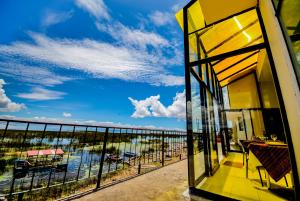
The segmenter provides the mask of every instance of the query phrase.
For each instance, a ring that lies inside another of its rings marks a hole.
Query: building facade
[[[187,123],[188,165],[189,185],[191,193],[198,194],[205,197],[244,200],[265,200],[278,199],[299,200],[300,150],[300,93],[299,89],[300,73],[300,36],[300,1],[296,0],[229,0],[192,0],[175,15],[184,33]]]

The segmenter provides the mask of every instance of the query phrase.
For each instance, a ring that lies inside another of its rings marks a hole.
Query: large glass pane
[[[230,150],[234,150],[241,151],[241,148],[239,144],[239,139],[245,139],[246,137],[243,118],[241,112],[230,111],[226,112],[227,125],[228,135],[230,146]]]
[[[205,168],[204,153],[203,147],[204,149],[203,136],[202,122],[201,109],[201,105],[200,98],[201,100],[200,93],[200,85],[198,81],[191,74],[192,95],[192,106],[193,126],[193,133],[194,163],[194,169],[196,182],[205,172]]]
[[[276,10],[278,8],[279,0],[272,0],[275,8]]]
[[[214,169],[215,167],[218,163],[218,155],[217,146],[216,135],[215,122],[214,109],[213,102],[213,98],[210,92],[207,89],[206,93],[207,99],[207,109],[208,115],[207,122],[209,138],[210,159],[211,161],[211,169]]]
[[[228,88],[227,87],[223,87],[222,90],[223,97],[224,109],[229,109],[230,107],[229,97],[228,92]]]
[[[261,31],[258,21],[258,18],[255,10],[251,10],[251,11],[241,14],[237,16],[224,21],[213,26],[208,30],[202,34],[200,38],[207,53],[208,57],[217,55],[239,49],[245,47],[257,44],[263,42]]]
[[[284,0],[282,4],[282,6],[280,14],[282,18],[288,34],[289,35],[292,42],[294,52],[296,56],[298,64],[300,64],[300,36],[299,38],[300,30],[300,11],[299,13],[300,7],[300,1],[298,0]]]
[[[280,12],[280,16],[283,22],[283,26],[287,29],[285,30],[290,38],[291,44],[291,48],[296,58],[296,63],[297,61],[295,68],[296,74],[298,77],[298,81],[300,78],[300,11],[299,13],[300,7],[300,1],[298,0],[286,0],[282,1],[282,6]]]
[[[219,106],[218,102],[214,99],[213,100],[213,105],[214,119],[215,129],[216,141],[217,145],[218,161],[219,161],[223,158],[222,155],[222,144],[221,144],[223,139],[221,138],[224,137],[220,135],[222,135],[220,131],[221,131],[220,128],[221,130],[220,119],[221,117],[219,115]]]

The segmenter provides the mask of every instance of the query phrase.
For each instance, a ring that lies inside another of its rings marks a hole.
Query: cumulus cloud
[[[133,112],[132,117],[136,118],[153,117],[167,117],[171,118],[171,117],[180,119],[184,119],[186,110],[185,109],[185,91],[181,93],[176,93],[176,95],[173,99],[173,103],[167,107],[163,105],[160,101],[160,95],[155,96],[151,96],[143,100],[136,100],[130,97],[129,98],[129,99],[134,106],[135,108],[134,114]]]
[[[63,112],[63,116],[66,117],[71,117],[72,115],[72,114],[67,112]]]
[[[73,78],[68,77],[55,74],[45,67],[39,66],[32,66],[11,62],[0,62],[0,74],[9,77],[11,77],[19,81],[27,83],[36,84],[47,86],[53,86],[61,84],[66,81],[72,80]]]
[[[150,20],[156,25],[158,26],[162,26],[167,25],[173,23],[175,17],[173,16],[175,15],[169,12],[154,11],[154,12],[149,15]]]
[[[0,112],[17,112],[25,108],[26,108],[24,104],[21,104],[13,102],[10,98],[8,98],[6,94],[4,89],[4,85],[6,84],[4,80],[2,79],[0,79]]]
[[[25,99],[34,100],[38,101],[51,100],[62,99],[65,94],[64,92],[54,91],[55,90],[50,90],[40,87],[34,87],[30,93],[21,93],[17,94],[17,97]]]
[[[32,38],[34,43],[24,42],[16,42],[10,45],[0,45],[0,55],[10,56],[11,57],[17,56],[31,61],[55,65],[62,68],[80,70],[91,74],[100,78],[113,78],[137,82],[145,82],[156,85],[162,85],[173,86],[182,85],[183,76],[170,75],[162,66],[162,59],[156,55],[150,54],[146,51],[124,46],[120,46],[98,41],[87,39],[80,40],[62,39],[52,39],[44,35],[35,33],[29,33]],[[169,81],[173,79],[174,83]]]
[[[73,16],[73,12],[72,11],[66,12],[61,12],[47,11],[45,15],[42,20],[42,26],[46,27],[61,23],[66,21],[72,17]]]
[[[81,8],[85,10],[98,19],[106,19],[106,20],[110,19],[110,14],[109,16],[108,10],[103,0],[76,0],[76,5]]]
[[[134,49],[142,54],[148,55],[147,58],[157,65],[161,66],[178,65],[183,63],[183,55],[179,48],[181,48],[183,44],[179,44],[177,40],[173,38],[170,41],[157,33],[148,31],[140,28],[138,29],[128,27],[117,21],[110,23],[103,23],[95,22],[96,26],[99,31],[109,34],[116,42],[118,44],[120,44],[128,48]]]

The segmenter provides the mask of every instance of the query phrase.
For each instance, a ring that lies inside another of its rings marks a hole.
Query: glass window
[[[230,109],[230,105],[228,93],[228,87],[227,86],[222,88],[223,99],[224,109]]]
[[[191,80],[192,100],[192,113],[193,123],[192,121],[193,127],[193,139],[194,159],[194,168],[195,180],[197,181],[205,172],[205,163],[204,158],[205,160],[204,153],[203,135],[202,124],[201,107],[200,86],[199,82],[195,79],[193,75],[191,75]]]
[[[211,167],[212,171],[215,168],[218,163],[218,154],[216,136],[215,118],[217,118],[213,115],[215,115],[214,110],[214,101],[213,97],[209,91],[207,89],[206,92],[207,100],[206,98],[207,104],[207,110],[208,114],[207,119],[208,132],[210,153]]]
[[[298,0],[283,0],[281,8],[279,6],[280,12],[280,17],[283,24],[283,26],[287,30],[285,30],[289,37],[291,42],[293,52],[294,52],[296,59],[297,62],[296,71],[299,77],[300,75],[300,11],[300,1]],[[275,2],[274,1],[276,7],[276,0]]]

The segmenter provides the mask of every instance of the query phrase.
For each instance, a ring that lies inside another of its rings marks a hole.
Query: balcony
[[[186,158],[186,135],[183,131],[160,130],[136,128],[110,127],[106,127],[91,125],[67,124],[43,122],[24,121],[1,119],[0,124],[1,128],[0,133],[1,138],[0,181],[0,195],[11,200],[21,199],[25,200],[40,199],[42,200],[45,196],[49,199],[58,199],[85,192],[92,192],[119,182],[130,179],[148,172],[179,161]]]

